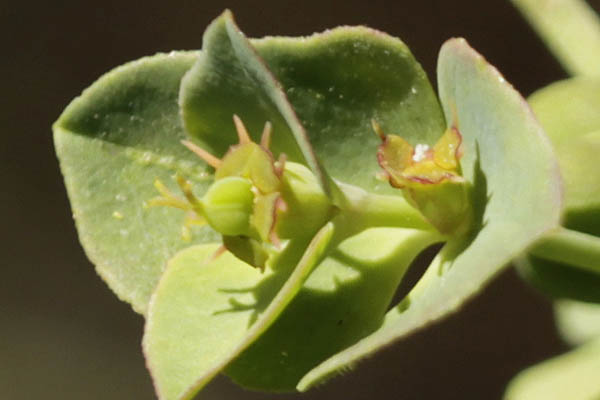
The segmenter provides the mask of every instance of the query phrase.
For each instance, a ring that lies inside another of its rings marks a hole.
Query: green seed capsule
[[[237,177],[227,177],[216,181],[209,189],[201,201],[203,214],[210,226],[223,235],[231,236],[244,235],[250,235],[250,217],[253,211],[254,195],[252,191],[252,182],[248,179]]]

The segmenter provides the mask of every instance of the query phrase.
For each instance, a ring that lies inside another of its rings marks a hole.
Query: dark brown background
[[[204,27],[226,7],[233,10],[242,29],[250,36],[277,35],[303,35],[343,24],[365,24],[402,38],[433,77],[437,52],[444,39],[462,35],[504,73],[517,89],[526,94],[566,75],[507,0],[453,1],[306,0],[301,2],[269,1],[168,1],[149,0],[142,2],[106,1],[100,4],[85,1],[5,2],[0,6],[0,41],[2,53],[0,64],[2,141],[0,152],[2,274],[0,278],[0,391],[2,399],[153,399],[153,392],[140,350],[143,321],[127,304],[119,302],[95,273],[78,243],[52,144],[50,126],[68,102],[103,73],[124,62],[161,51],[199,48]],[[304,395],[268,395],[245,392],[220,377],[205,390],[203,399],[231,399],[499,399],[505,384],[519,369],[566,349],[554,331],[550,304],[520,281],[510,269],[458,314],[392,347],[361,364],[357,370]],[[600,10],[600,0],[592,4]]]

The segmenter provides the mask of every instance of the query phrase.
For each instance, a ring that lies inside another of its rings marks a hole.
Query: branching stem
[[[548,235],[531,250],[531,254],[537,257],[551,261],[559,262],[568,265],[588,271],[600,274],[600,238],[595,236],[563,228],[560,228]]]

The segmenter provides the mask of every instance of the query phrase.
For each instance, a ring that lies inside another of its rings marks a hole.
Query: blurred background
[[[364,24],[403,38],[434,81],[437,52],[443,41],[452,36],[464,36],[524,94],[567,76],[508,0],[466,1],[305,0],[301,2],[271,1],[157,1],[132,2],[107,0],[101,3],[78,1],[29,2],[25,0],[0,4],[0,40],[2,51],[0,66],[2,141],[0,155],[2,274],[0,278],[0,398],[10,400],[49,399],[155,399],[141,351],[143,319],[115,297],[97,275],[79,245],[53,147],[50,126],[70,100],[109,69],[142,56],[174,50],[200,48],[203,29],[226,7],[234,11],[240,26],[251,38],[267,35],[305,35],[339,25]],[[356,370],[306,394],[272,395],[243,391],[221,376],[202,393],[205,399],[438,399],[500,399],[505,383],[520,369],[567,349],[554,330],[550,303],[520,281],[513,269],[508,269],[456,315],[398,343],[359,365]],[[423,267],[416,264],[409,275],[415,280]],[[592,6],[600,11],[600,0],[592,1]]]

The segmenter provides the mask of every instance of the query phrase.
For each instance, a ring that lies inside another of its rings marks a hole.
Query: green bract
[[[111,288],[147,318],[143,349],[160,399],[189,399],[220,371],[245,387],[275,391],[304,390],[392,342],[454,311],[480,290],[514,258],[541,237],[558,228],[561,205],[561,183],[558,166],[546,137],[522,98],[503,77],[462,39],[449,40],[442,48],[438,63],[439,101],[419,64],[401,41],[366,27],[344,27],[302,38],[246,39],[227,11],[207,28],[201,52],[158,55],[125,65],[105,75],[69,106],[54,126],[56,146],[83,246]],[[377,179],[379,138],[371,132],[372,119],[386,132],[396,132],[409,146],[433,146],[450,126],[462,136],[463,157],[450,160],[443,151],[435,161],[462,183],[459,197],[445,190],[432,190],[421,203]],[[424,249],[435,242],[447,242],[408,296],[390,309],[390,302],[411,261]],[[255,136],[265,125],[273,127],[269,141]],[[240,133],[240,120],[248,127],[249,136]],[[446,219],[437,203],[454,213]],[[179,142],[187,137],[186,145],[201,156],[201,160]],[[155,182],[163,197],[156,199]]]

